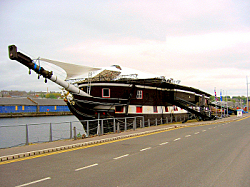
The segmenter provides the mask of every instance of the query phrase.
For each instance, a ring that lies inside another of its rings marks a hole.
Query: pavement
[[[139,128],[135,130],[129,130],[124,132],[118,133],[112,133],[101,136],[96,136],[88,138],[81,139],[75,140],[70,139],[44,143],[40,143],[10,148],[0,149],[0,162],[26,157],[37,155],[69,149],[80,147],[112,141],[120,139],[148,134],[160,131],[168,130],[178,128],[202,125],[208,125],[213,124],[230,122],[238,120],[239,118],[249,117],[250,114],[243,114],[243,116],[238,118],[235,114],[229,117],[211,121],[195,121],[187,122],[183,124],[179,122],[180,123],[174,123],[164,124],[156,126],[152,126],[143,128]]]

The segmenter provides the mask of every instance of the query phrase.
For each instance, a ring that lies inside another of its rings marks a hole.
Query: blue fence
[[[68,112],[70,111],[68,107],[69,106],[38,106],[38,109],[37,106],[0,106],[0,113],[23,113],[38,112]]]
[[[68,107],[69,106],[39,106],[39,111],[42,112],[69,112],[70,111]]]

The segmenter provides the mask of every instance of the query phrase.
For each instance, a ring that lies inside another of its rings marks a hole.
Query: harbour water
[[[10,118],[0,118],[0,148],[15,147],[13,146],[25,145],[27,140],[26,136],[26,130],[28,126],[28,137],[29,143],[35,143],[46,142],[50,141],[51,132],[52,134],[52,140],[69,139],[70,137],[70,126],[76,127],[77,133],[83,134],[84,132],[83,127],[76,117],[72,115],[73,116],[58,116],[36,117],[32,117]],[[52,126],[52,131],[50,130]]]

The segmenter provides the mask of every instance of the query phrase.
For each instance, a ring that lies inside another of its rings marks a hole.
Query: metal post
[[[128,130],[127,129],[127,118],[125,116],[125,126],[124,131]]]
[[[166,122],[168,125],[168,117],[166,117]]]
[[[150,119],[148,119],[148,127],[150,127]]]
[[[89,138],[89,121],[87,121],[87,135]]]
[[[221,119],[222,117],[222,90],[220,90],[220,98],[221,110]]]
[[[98,122],[97,130],[97,134],[99,137],[101,133],[100,130],[101,132],[100,124]],[[99,120],[98,119],[98,121],[99,121]]]
[[[142,128],[142,120],[140,120],[140,128]]]
[[[163,119],[161,117],[160,121],[162,125],[163,123]]]
[[[157,127],[157,118],[155,118],[155,124]]]
[[[48,141],[52,142],[52,123],[50,123],[50,140]]]
[[[28,124],[26,124],[26,145],[29,145],[29,141],[28,130]]]
[[[177,116],[175,116],[175,122],[177,122]]]
[[[215,105],[216,115],[215,113],[217,119],[217,99],[216,101],[216,107]]]
[[[116,130],[115,118],[113,120],[113,131],[115,134]]]
[[[171,122],[172,124],[173,120],[173,116],[171,115],[170,123]]]
[[[72,122],[70,122],[70,139],[72,139]]]
[[[76,131],[76,127],[73,128],[74,134],[74,140],[77,140]]]
[[[145,127],[145,123],[144,116],[143,117],[142,123],[143,129]]]
[[[100,113],[98,113],[98,121],[97,119],[98,123],[98,128],[100,125]],[[98,130],[97,128],[97,132],[98,134]],[[99,132],[100,132],[100,131],[99,130]]]
[[[247,87],[247,114],[249,110],[249,106],[248,95],[248,77],[246,75]]]
[[[101,135],[105,134],[104,133],[104,129],[103,120],[101,120]]]
[[[134,118],[133,123],[133,129],[135,132],[136,128],[136,118]]]
[[[120,133],[120,126],[119,128],[120,124],[118,121],[117,126],[117,133]]]

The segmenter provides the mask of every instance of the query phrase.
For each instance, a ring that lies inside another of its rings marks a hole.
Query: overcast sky
[[[66,0],[0,0],[0,90],[10,90],[43,91],[59,91],[59,87],[50,81],[46,84],[34,74],[28,76],[28,69],[17,62],[8,59],[8,45],[14,44],[24,53],[34,58],[40,57],[93,67],[108,66],[115,64],[156,74],[180,80],[182,85],[198,88],[213,95],[215,86],[219,96],[220,90],[224,90],[224,95],[246,95],[246,76],[250,76],[250,1],[244,0],[141,0],[134,1],[116,0],[111,1],[101,0]]]

